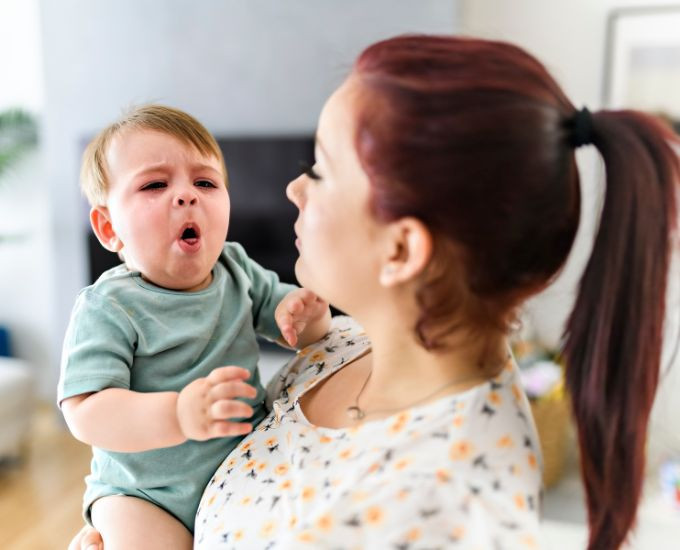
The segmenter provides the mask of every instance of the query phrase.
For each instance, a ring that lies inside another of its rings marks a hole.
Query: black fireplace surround
[[[283,282],[295,282],[294,265],[297,255],[294,240],[293,226],[298,211],[285,197],[286,184],[301,173],[300,161],[313,165],[314,136],[264,136],[260,137],[225,137],[217,140],[224,154],[230,181],[231,216],[227,240],[241,243],[249,256],[266,268],[276,271]],[[104,271],[120,263],[118,256],[103,249],[90,229],[88,237],[89,267],[90,281],[94,282]]]

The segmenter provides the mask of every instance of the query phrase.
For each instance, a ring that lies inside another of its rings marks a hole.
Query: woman
[[[574,150],[581,145],[595,144],[604,159],[607,176],[605,200],[598,232],[565,333],[567,381],[577,422],[590,525],[589,549],[618,549],[633,524],[642,483],[646,426],[657,382],[664,313],[664,297],[674,224],[680,165],[669,143],[675,138],[661,123],[640,113],[576,110],[541,64],[517,47],[502,43],[453,37],[403,36],[371,45],[358,59],[350,76],[325,104],[318,127],[315,165],[288,186],[287,195],[298,208],[298,281],[356,319],[339,318],[323,341],[304,350],[277,376],[270,388],[274,408],[265,421],[225,460],[206,489],[196,520],[196,548],[396,547],[401,548],[534,548],[538,546],[539,448],[526,399],[520,389],[517,368],[507,354],[507,335],[521,303],[550,284],[565,262],[579,225],[580,193]]]

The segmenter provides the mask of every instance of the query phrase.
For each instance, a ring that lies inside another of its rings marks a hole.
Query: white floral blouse
[[[369,341],[359,326],[348,317],[334,318],[332,330],[323,340],[299,352],[272,381],[268,390],[274,406],[266,419],[221,464],[204,492],[196,518],[195,549],[290,549],[313,548],[346,549],[527,549],[538,548],[538,511],[541,482],[541,456],[529,405],[520,385],[518,369],[512,360],[496,378],[466,391],[352,428],[332,429],[310,425],[297,402],[304,392],[369,349]]]

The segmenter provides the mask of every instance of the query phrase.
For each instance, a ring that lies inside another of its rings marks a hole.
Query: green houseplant
[[[2,176],[25,154],[34,148],[37,142],[37,124],[35,118],[28,112],[19,108],[12,108],[0,112],[0,182],[2,182]]]
[[[5,184],[8,178],[4,177],[22,157],[35,148],[38,134],[37,122],[34,116],[27,111],[20,108],[10,108],[0,112],[0,188]],[[0,243],[17,238],[12,236],[0,234]]]

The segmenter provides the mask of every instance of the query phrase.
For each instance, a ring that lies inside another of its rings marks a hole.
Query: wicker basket
[[[559,389],[537,399],[530,399],[531,407],[538,433],[544,462],[543,481],[546,488],[555,485],[560,479],[564,470],[568,430],[570,419],[570,414],[566,396],[560,387]]]

